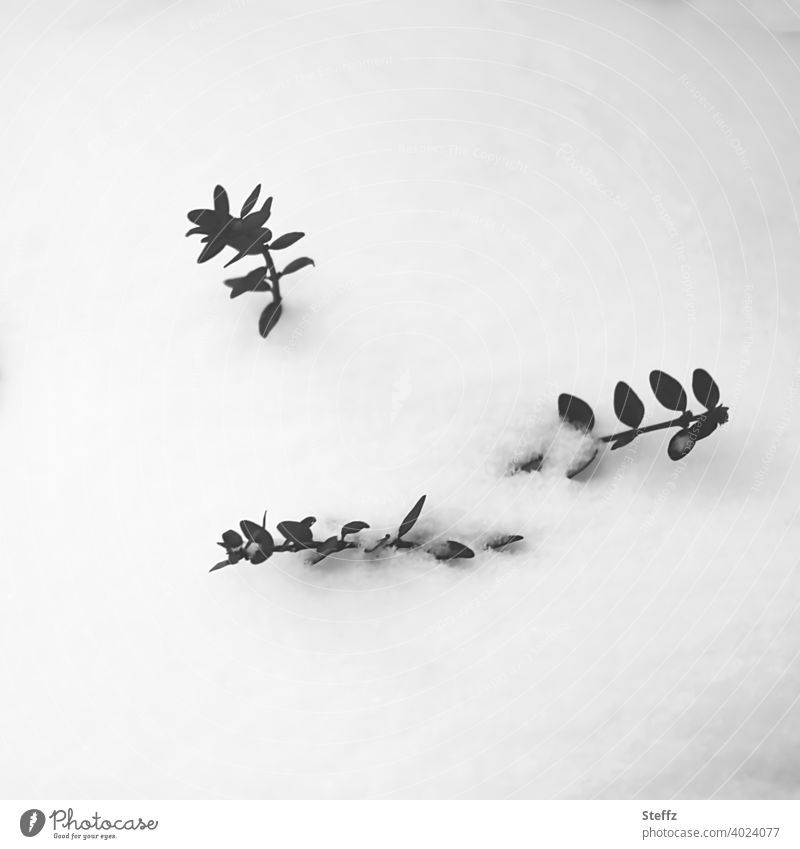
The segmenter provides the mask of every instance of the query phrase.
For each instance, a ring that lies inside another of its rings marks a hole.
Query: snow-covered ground
[[[800,263],[800,13],[797,2],[564,0],[555,3],[425,0],[336,4],[289,1],[19,3],[4,3],[0,39],[3,119],[0,380],[2,617],[0,795],[13,798],[350,797],[784,797],[800,794],[800,466],[798,462]],[[660,434],[608,455],[579,481],[554,472],[509,478],[503,471],[519,446],[537,446],[554,423],[557,394],[571,391],[593,404],[602,434],[615,428],[611,394],[620,378],[634,385],[654,422],[665,417],[646,385],[650,369],[661,368],[688,384],[696,366],[716,376],[732,419],[680,465],[668,460]],[[494,531],[526,534],[518,549],[451,568],[417,555],[312,568],[290,554],[207,574],[221,553],[215,540],[240,519],[319,517],[321,527],[360,518],[379,528],[396,523],[424,492],[423,529],[463,539]],[[275,197],[272,225],[309,234],[286,258],[308,253],[318,264],[286,281],[284,318],[266,342],[256,333],[262,295],[229,300],[221,258],[198,267],[185,212],[208,204],[219,181],[237,206],[258,181]]]

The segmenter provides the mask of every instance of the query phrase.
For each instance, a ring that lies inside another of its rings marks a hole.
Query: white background
[[[15,798],[546,798],[796,797],[800,789],[797,416],[800,398],[798,193],[800,16],[793,2],[760,2],[350,2],[232,2],[5,3],[0,24],[3,123],[0,366],[2,678],[0,796]],[[732,419],[679,466],[668,460],[661,433],[602,458],[590,477],[568,482],[560,471],[510,478],[503,473],[518,446],[540,447],[553,425],[558,392],[576,393],[595,407],[600,434],[614,430],[612,391],[621,378],[640,392],[652,422],[667,417],[647,388],[650,369],[663,368],[688,386],[696,366],[716,376]],[[489,533],[524,533],[523,546],[452,568],[418,555],[313,568],[291,555],[207,574],[223,552],[214,542],[240,519],[319,517],[320,534],[356,518],[390,529],[424,492],[429,498],[419,530],[477,543]],[[183,239],[187,210],[208,205],[217,182],[227,187],[235,210],[258,181],[274,196],[272,227],[309,233],[285,258],[309,254],[318,264],[286,280],[284,318],[267,341],[258,337],[259,294],[229,301],[224,258],[197,267],[198,241]]]

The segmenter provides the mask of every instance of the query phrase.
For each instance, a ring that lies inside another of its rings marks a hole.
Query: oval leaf
[[[658,370],[653,370],[650,375],[650,384],[653,392],[660,403],[666,408],[682,412],[686,411],[687,405],[687,396],[681,384],[675,379],[666,373]]]
[[[455,559],[470,559],[475,557],[474,551],[467,546],[456,541],[448,540],[443,544],[436,546],[431,552],[436,559],[443,561]]]
[[[280,273],[281,277],[295,272],[310,265],[314,266],[314,262],[311,258],[303,257],[294,260],[287,264],[287,265]]]
[[[485,549],[498,550],[517,542],[521,541],[524,537],[520,535],[506,535],[490,541],[485,544]]]
[[[340,550],[340,542],[339,538],[335,536],[331,536],[321,543],[317,548],[318,553],[324,556],[326,556]]]
[[[631,387],[623,381],[619,381],[616,386],[614,396],[614,405],[615,413],[621,422],[631,428],[638,428],[643,420],[645,411],[643,403]]]
[[[211,259],[220,253],[226,247],[224,240],[220,238],[207,241],[197,260],[198,264],[201,264]]]
[[[209,226],[215,221],[215,215],[213,210],[203,209],[196,209],[187,213],[187,218],[193,223],[199,225]]]
[[[301,232],[292,232],[283,235],[274,240],[268,247],[272,250],[279,250],[284,249],[292,245],[301,239],[305,234]]]
[[[688,455],[695,445],[696,440],[692,434],[686,429],[681,429],[671,439],[668,446],[668,454],[671,459],[677,461]]]
[[[243,545],[243,539],[235,530],[226,530],[222,535],[222,541],[221,545],[226,548],[229,549],[237,548]]]
[[[599,453],[596,448],[589,458],[584,461],[577,461],[577,464],[568,468],[566,476],[569,480],[575,477],[591,465]]]
[[[706,438],[714,432],[720,423],[712,416],[703,416],[701,419],[695,422],[687,429],[696,441]]]
[[[266,338],[277,323],[281,314],[282,306],[281,302],[271,302],[262,312],[259,321],[259,331],[262,337]]]
[[[226,190],[221,185],[217,185],[214,190],[214,208],[215,212],[225,215],[229,215],[229,200]]]
[[[236,262],[237,262],[243,258],[247,255],[247,250],[239,252],[222,267],[226,268]]]
[[[700,369],[696,369],[693,373],[693,379],[692,384],[693,392],[698,401],[708,409],[714,408],[719,404],[720,398],[720,391],[716,383],[707,371]]]
[[[424,504],[426,498],[423,494],[402,522],[398,531],[397,538],[400,539],[412,529],[418,519]]]
[[[309,526],[303,522],[289,521],[279,522],[277,527],[278,532],[288,541],[302,547],[309,547],[313,540],[313,534]]]
[[[254,291],[252,292],[270,291],[271,287],[266,278],[266,268],[261,267],[249,272],[246,276],[224,280],[224,285],[231,289],[230,299],[235,298],[246,292]]]
[[[354,522],[349,522],[344,525],[341,530],[341,536],[343,540],[348,535],[357,533],[362,530],[367,529],[371,526],[362,521],[352,521]]]
[[[584,400],[568,394],[561,394],[558,399],[558,408],[559,416],[565,421],[580,429],[590,431],[593,429],[595,420],[593,410]]]
[[[259,211],[250,214],[244,218],[242,224],[243,228],[248,230],[262,228],[271,215],[271,207],[273,198],[269,197],[265,202]]]
[[[516,468],[517,471],[530,472],[539,471],[542,469],[544,461],[544,454],[537,454],[532,457],[517,467]]]
[[[245,538],[251,543],[255,543],[264,554],[268,556],[273,552],[274,546],[274,541],[272,535],[264,528],[260,525],[250,520],[241,520],[240,527]]]
[[[226,263],[225,268],[243,258],[249,254],[257,254],[262,253],[265,247],[264,243],[265,239],[270,234],[268,230],[258,230],[236,235],[227,234],[227,243],[238,250],[237,255]]]
[[[245,201],[241,208],[240,217],[244,217],[251,211],[258,199],[261,190],[261,186],[259,183]]]

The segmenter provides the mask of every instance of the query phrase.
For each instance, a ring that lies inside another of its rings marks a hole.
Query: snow
[[[561,2],[552,8],[517,2],[204,2],[104,4],[82,0],[68,7],[7,3],[2,12],[3,198],[0,423],[3,450],[2,727],[0,794],[13,798],[796,797],[800,791],[798,451],[798,115],[799,9],[783,2]],[[566,455],[541,474],[508,476],[513,457],[548,444],[560,391],[579,395],[594,407],[599,434],[614,431],[613,389],[622,378],[645,400],[648,424],[666,418],[647,387],[649,370],[661,368],[688,385],[697,366],[715,376],[732,419],[680,464],[666,458],[667,430],[606,455],[578,480],[565,480]],[[495,534],[524,533],[523,545],[450,567],[414,553],[312,568],[290,554],[207,574],[222,552],[214,543],[240,520],[318,518],[319,537],[348,520],[366,520],[377,535],[395,526],[422,493],[428,495],[420,530],[468,542]],[[309,234],[284,257],[313,256],[318,265],[286,279],[283,318],[266,342],[256,332],[262,295],[229,299],[221,258],[197,267],[198,241],[183,239],[187,210],[207,205],[216,182],[225,185],[236,208],[259,181],[274,198],[272,226]]]

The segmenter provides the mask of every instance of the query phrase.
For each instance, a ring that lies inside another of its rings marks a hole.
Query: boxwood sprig
[[[260,195],[261,185],[256,186],[244,202],[238,217],[231,216],[229,199],[226,191],[220,184],[214,188],[213,208],[191,210],[187,216],[194,225],[185,236],[201,235],[204,246],[196,262],[202,264],[215,257],[228,246],[237,252],[225,265],[226,267],[248,256],[261,256],[265,264],[240,277],[227,279],[223,282],[230,288],[231,300],[247,292],[271,292],[272,300],[262,311],[259,321],[259,332],[265,339],[280,320],[282,308],[281,279],[315,263],[310,257],[301,257],[291,261],[279,271],[276,266],[271,252],[287,249],[305,236],[303,232],[289,232],[275,238],[266,224],[271,215],[273,197],[268,197],[257,211],[253,211]]]
[[[345,523],[338,534],[321,540],[315,539],[313,529],[316,519],[312,515],[298,521],[285,520],[277,524],[277,532],[284,540],[276,543],[275,536],[266,528],[266,512],[260,524],[249,520],[241,520],[240,525],[241,534],[233,529],[225,530],[218,544],[226,550],[226,559],[217,563],[210,571],[215,571],[243,560],[255,565],[265,562],[276,553],[287,552],[296,553],[311,552],[311,562],[317,564],[334,554],[351,549],[359,549],[367,554],[374,554],[388,549],[425,551],[439,561],[448,561],[475,558],[475,551],[466,544],[453,540],[420,541],[407,539],[417,522],[427,497],[422,495],[400,523],[396,533],[386,535],[369,547],[359,539],[359,534],[370,527],[368,523],[358,520]],[[486,550],[499,550],[523,540],[522,535],[508,535],[490,538],[482,547]]]
[[[680,382],[665,372],[656,369],[650,373],[649,382],[654,395],[661,405],[681,415],[649,426],[642,426],[645,414],[644,404],[634,390],[622,380],[617,383],[614,394],[613,403],[616,416],[628,429],[596,438],[597,443],[611,443],[611,451],[630,444],[641,435],[673,427],[678,428],[667,446],[668,456],[674,461],[684,459],[694,448],[696,443],[706,438],[729,420],[729,408],[720,404],[721,395],[718,385],[708,372],[701,368],[693,371],[692,388],[694,396],[704,409],[698,414],[688,408],[688,396]],[[558,413],[562,421],[588,434],[594,430],[595,416],[590,404],[577,397],[563,392],[558,399]],[[546,462],[546,456],[538,452],[515,467],[512,471],[539,471]],[[596,449],[589,459],[569,469],[566,476],[573,477],[589,466],[599,454]]]

